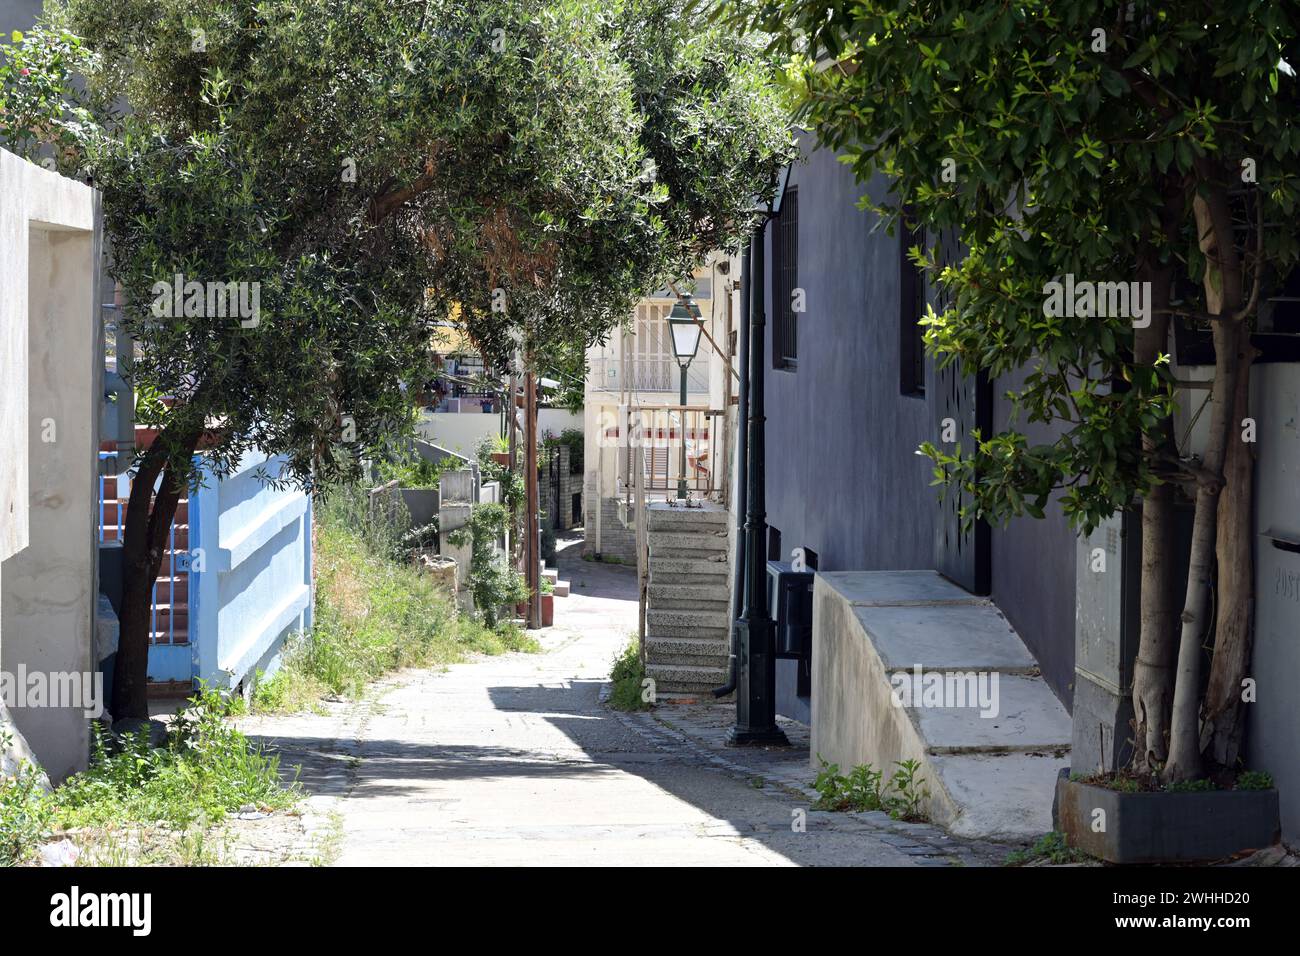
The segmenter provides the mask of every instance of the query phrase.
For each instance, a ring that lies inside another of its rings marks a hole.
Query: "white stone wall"
[[[100,253],[97,192],[0,150],[0,378],[0,557],[0,671],[89,675],[98,668],[92,653],[97,583],[98,424],[102,392],[98,282]],[[88,753],[88,722],[83,707],[46,707],[11,707],[9,715],[49,774],[56,782],[84,767]]]

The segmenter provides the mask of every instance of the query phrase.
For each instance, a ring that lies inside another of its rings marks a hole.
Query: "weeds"
[[[821,810],[859,812],[878,810],[888,813],[894,819],[915,822],[926,820],[921,804],[930,797],[930,791],[918,774],[920,767],[919,761],[909,760],[895,763],[895,771],[886,783],[881,771],[868,764],[856,766],[847,776],[841,774],[839,766],[826,761],[818,755],[821,766],[813,785],[819,796],[812,809]]]
[[[623,711],[647,710],[651,707],[653,695],[648,693],[644,683],[646,677],[644,667],[640,657],[639,640],[634,634],[625,648],[613,661],[611,672],[612,687],[609,699],[610,706]]]
[[[1068,845],[1065,835],[1058,831],[1052,831],[1041,837],[1029,848],[1010,852],[1004,863],[1009,866],[1020,866],[1041,860],[1054,865],[1062,865],[1090,860],[1091,858],[1081,850]]]

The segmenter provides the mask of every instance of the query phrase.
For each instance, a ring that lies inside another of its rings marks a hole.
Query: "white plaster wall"
[[[8,672],[89,673],[97,668],[91,653],[97,585],[96,534],[98,417],[102,388],[97,281],[99,271],[98,196],[92,189],[0,151],[0,331],[5,342],[0,422],[7,499],[0,499],[1,513],[29,516],[22,531],[10,526],[3,537],[9,547],[25,535],[28,547],[8,556],[0,573],[0,668]],[[14,708],[10,715],[53,780],[58,781],[84,767],[88,754],[88,723],[82,708]]]

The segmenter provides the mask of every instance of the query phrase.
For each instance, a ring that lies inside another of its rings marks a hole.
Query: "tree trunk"
[[[184,476],[179,476],[166,464],[167,430],[157,436],[143,458],[133,482],[124,520],[123,549],[123,587],[119,623],[119,644],[114,671],[113,716],[117,719],[129,718],[148,719],[148,652],[153,588],[160,569],[170,530],[183,488]],[[184,437],[184,446],[193,452],[199,435]],[[152,491],[160,473],[163,478],[156,495]]]
[[[1170,713],[1172,709],[1177,622],[1177,595],[1175,578],[1174,485],[1164,481],[1150,490],[1142,502],[1142,557],[1140,591],[1140,635],[1133,676],[1132,699],[1134,714],[1134,770],[1152,770],[1166,760]],[[1135,333],[1134,364],[1153,367],[1158,355],[1167,350],[1169,319],[1167,313],[1172,273],[1167,267],[1152,274],[1152,320],[1150,326]],[[1143,450],[1148,459],[1177,457],[1171,421],[1167,417],[1161,426],[1161,437],[1143,436]]]
[[[1221,766],[1232,767],[1240,754],[1245,721],[1242,705],[1242,682],[1249,666],[1252,644],[1253,588],[1252,518],[1253,514],[1253,455],[1250,445],[1242,439],[1242,423],[1249,413],[1249,374],[1256,352],[1244,332],[1236,357],[1238,369],[1225,465],[1225,486],[1218,503],[1217,540],[1217,610],[1214,649],[1204,706],[1200,740],[1202,754]]]
[[[1206,256],[1205,286],[1209,313],[1222,317],[1212,324],[1216,360],[1211,423],[1198,481],[1185,603],[1182,618],[1168,760],[1162,776],[1167,783],[1194,779],[1200,773],[1200,662],[1212,578],[1217,512],[1236,385],[1241,321],[1231,318],[1242,302],[1240,265],[1234,242],[1231,217],[1225,188],[1205,179],[1206,195],[1195,197],[1194,207],[1201,247]]]

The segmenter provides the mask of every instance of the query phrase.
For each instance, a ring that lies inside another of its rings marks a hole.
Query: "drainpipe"
[[[740,322],[738,333],[740,370],[737,421],[737,456],[735,514],[741,517],[747,513],[748,455],[748,349],[750,333],[750,281],[753,238],[742,254],[740,285]],[[713,696],[720,698],[735,691],[737,684],[737,649],[738,635],[737,622],[741,616],[744,604],[745,536],[738,519],[737,526],[730,635],[730,648],[727,683],[712,690]]]

